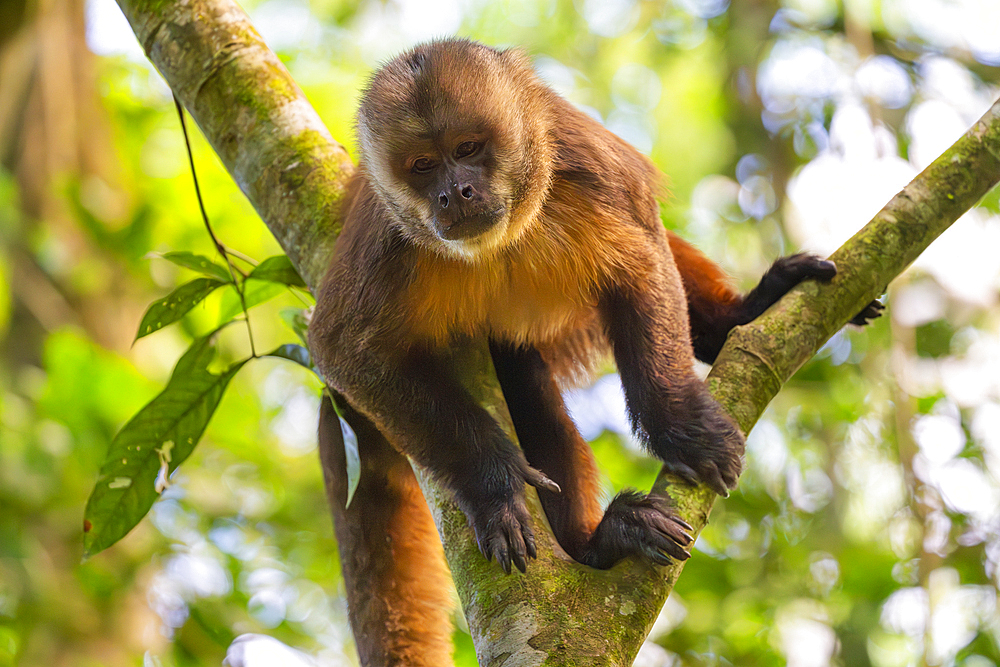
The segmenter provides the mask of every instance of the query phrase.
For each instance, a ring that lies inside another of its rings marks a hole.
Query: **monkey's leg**
[[[328,397],[324,397],[320,417],[320,451],[328,496],[332,508],[348,603],[348,610],[361,664],[365,667],[441,667],[452,664],[450,579],[436,527],[407,460],[393,449],[368,421],[355,413],[351,417],[361,449],[362,473],[350,507],[345,508],[347,485],[346,461],[339,422]]]
[[[668,232],[669,245],[682,280],[687,299],[693,349],[697,358],[707,363],[713,363],[732,328],[753,321],[799,282],[808,279],[827,281],[835,276],[836,268],[832,262],[807,254],[798,254],[777,259],[764,275],[757,286],[744,296],[737,293],[724,271],[698,250],[674,234]],[[883,306],[874,300],[851,320],[852,324],[863,325],[880,316]]]
[[[494,557],[508,574],[512,564],[523,572],[529,559],[536,555],[533,531],[524,496],[525,482],[540,487],[556,487],[552,481],[528,465],[522,451],[512,443],[493,417],[455,379],[446,362],[432,349],[414,345],[392,357],[393,351],[360,346],[349,350],[353,366],[366,371],[342,377],[347,399],[368,417],[399,451],[426,470],[440,485],[449,491],[475,531],[478,546],[488,561]]]
[[[690,528],[674,514],[665,499],[625,490],[614,499],[603,516],[598,501],[598,471],[589,445],[583,440],[566,411],[561,393],[544,360],[536,349],[491,341],[491,351],[495,367],[521,446],[530,465],[546,474],[562,488],[558,493],[539,488],[538,493],[550,525],[561,546],[577,561],[604,570],[628,555],[642,555],[662,564],[669,562],[668,556],[681,561],[689,556],[684,549],[692,540],[685,530]]]
[[[694,373],[685,295],[676,269],[671,261],[665,237],[651,238],[647,272],[607,289],[600,299],[600,310],[619,370],[633,426],[648,447],[673,472],[689,482],[703,481],[723,496],[737,483],[745,440],[736,425],[711,396]]]

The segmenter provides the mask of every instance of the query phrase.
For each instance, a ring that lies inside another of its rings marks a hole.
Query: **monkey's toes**
[[[608,507],[604,516],[590,540],[587,551],[582,555],[581,562],[599,569],[607,569],[626,556],[640,556],[660,565],[667,565],[673,560],[686,560],[690,555],[686,549],[694,541],[690,534],[693,528],[675,514],[667,498],[652,494],[645,495],[633,490],[625,490],[618,494]]]

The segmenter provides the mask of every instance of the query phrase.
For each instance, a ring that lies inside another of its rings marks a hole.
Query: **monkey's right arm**
[[[672,232],[667,232],[668,240],[675,263],[682,278],[687,300],[693,348],[696,358],[707,363],[713,364],[733,327],[752,322],[793,287],[807,278],[829,282],[838,271],[833,263],[811,254],[802,253],[780,258],[773,263],[755,288],[745,295],[736,292],[729,278],[722,269],[698,250]],[[884,305],[874,300],[851,320],[852,324],[863,326],[881,315]]]
[[[428,471],[437,482],[450,491],[474,529],[479,548],[487,559],[495,558],[508,574],[512,564],[523,572],[528,558],[536,557],[535,541],[524,497],[524,483],[558,492],[558,486],[544,475],[529,466],[521,450],[510,441],[497,423],[449,373],[446,365],[433,351],[415,344],[400,350],[398,339],[393,350],[348,325],[337,336],[328,325],[309,337],[318,365],[328,383],[344,395],[353,406],[368,416],[401,452]]]

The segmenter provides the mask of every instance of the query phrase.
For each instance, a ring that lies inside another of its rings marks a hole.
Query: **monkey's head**
[[[446,255],[473,260],[515,242],[536,220],[549,187],[553,149],[548,133],[552,122],[548,96],[553,94],[538,80],[525,55],[515,51],[500,51],[466,40],[446,40],[423,45],[392,60],[375,73],[363,95],[356,122],[363,170],[401,231],[414,242]]]

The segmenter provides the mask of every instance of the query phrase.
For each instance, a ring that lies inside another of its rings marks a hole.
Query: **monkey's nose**
[[[439,196],[439,203],[442,208],[447,208],[449,201],[448,195],[442,192]]]

